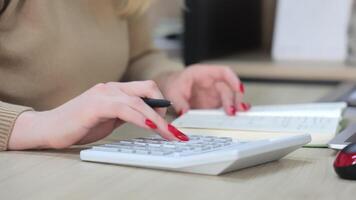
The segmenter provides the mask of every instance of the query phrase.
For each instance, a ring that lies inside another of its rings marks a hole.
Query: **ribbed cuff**
[[[3,102],[0,101],[0,151],[3,151],[7,149],[8,142],[17,117],[24,111],[33,110],[32,108],[18,105],[11,104]]]

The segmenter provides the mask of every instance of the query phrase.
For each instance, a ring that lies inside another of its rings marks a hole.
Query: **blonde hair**
[[[118,0],[116,1],[118,4],[118,12],[119,16],[123,17],[127,17],[132,15],[141,14],[147,9],[152,2],[152,0]]]

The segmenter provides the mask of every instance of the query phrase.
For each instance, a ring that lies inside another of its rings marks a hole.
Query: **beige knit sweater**
[[[145,15],[123,19],[119,17],[111,0],[11,0],[9,5],[1,15],[0,20],[0,150],[6,150],[8,140],[17,117],[21,112],[31,109],[44,110],[53,108],[80,94],[97,83],[102,82],[126,80],[139,80],[150,79],[165,71],[172,70],[178,70],[182,68],[180,64],[169,61],[164,55],[153,49],[149,32],[145,22]],[[5,1],[0,0],[0,6]]]

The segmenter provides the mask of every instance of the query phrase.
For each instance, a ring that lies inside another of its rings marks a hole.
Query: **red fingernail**
[[[249,110],[251,107],[251,105],[247,103],[241,103],[241,106],[245,112],[246,111]]]
[[[240,83],[240,92],[243,93],[244,93],[245,89],[244,88],[244,84],[242,83]]]
[[[178,114],[177,112],[178,116],[181,116],[183,113],[182,109],[180,112],[179,110]]]
[[[157,125],[155,123],[148,119],[146,119],[145,122],[146,125],[152,129],[157,129]]]
[[[231,115],[236,115],[236,111],[237,111],[236,107],[232,105],[231,107],[230,105],[229,112]]]
[[[170,124],[168,124],[168,130],[177,138],[182,141],[189,141],[189,138],[184,134],[180,131]]]

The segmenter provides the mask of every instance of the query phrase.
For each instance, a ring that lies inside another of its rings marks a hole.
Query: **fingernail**
[[[251,106],[250,104],[246,103],[241,103],[241,107],[242,107],[244,111],[250,110]]]
[[[173,126],[174,125],[168,124],[168,130],[177,138],[182,141],[189,141],[189,138],[184,134]]]
[[[181,110],[177,113],[179,117],[180,116],[183,114],[183,111]]]
[[[243,93],[244,93],[245,89],[244,88],[244,84],[242,83],[240,83],[240,92]]]
[[[236,108],[233,104],[231,107],[230,105],[229,112],[231,115],[236,115],[237,108],[236,110]]]
[[[157,129],[157,125],[152,121],[148,119],[146,119],[145,122],[146,125],[152,129]]]

